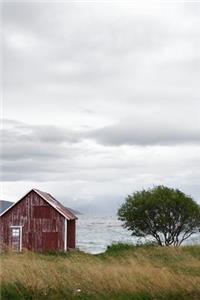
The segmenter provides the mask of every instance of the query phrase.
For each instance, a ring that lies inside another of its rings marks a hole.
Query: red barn
[[[66,208],[53,197],[49,194],[36,189],[33,189],[2,213],[0,217],[1,231],[1,248],[4,249],[9,248],[15,251],[21,251],[25,249],[32,251],[66,251],[69,249],[74,249],[76,245],[76,221],[77,217],[68,209]]]

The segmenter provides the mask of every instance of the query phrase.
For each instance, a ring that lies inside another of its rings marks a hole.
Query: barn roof
[[[77,219],[77,218],[70,210],[65,207],[51,195],[48,193],[41,191],[37,189],[32,189],[45,200],[53,207],[59,212],[67,219]]]
[[[37,189],[33,189],[30,191],[24,196],[19,200],[9,207],[4,211],[3,212],[0,216],[1,216],[8,211],[20,201],[25,197],[32,191],[33,191],[39,195],[41,197],[47,202],[56,210],[68,220],[73,220],[78,218],[73,214],[71,210],[70,210],[65,207],[51,195],[48,193],[41,191]]]

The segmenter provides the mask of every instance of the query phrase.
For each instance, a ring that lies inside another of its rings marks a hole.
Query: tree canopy
[[[191,197],[186,195],[178,189],[174,189],[163,186],[158,186],[151,189],[139,191],[127,196],[124,202],[118,211],[118,216],[121,221],[123,221],[123,226],[132,232],[132,235],[139,237],[153,237],[158,244],[167,246],[171,245],[178,246],[184,241],[190,237],[191,235],[200,231],[200,207]]]

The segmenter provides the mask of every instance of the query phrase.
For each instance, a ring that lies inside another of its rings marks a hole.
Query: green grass
[[[74,300],[78,299],[83,300],[179,300],[200,300],[200,246],[195,246],[175,248],[152,246],[153,245],[139,246],[134,246],[127,244],[117,244],[109,246],[105,253],[97,255],[92,255],[77,251],[70,252],[66,254],[53,253],[37,254],[28,252],[21,254],[17,254],[9,253],[1,255],[1,300],[42,300],[46,299],[53,300]]]

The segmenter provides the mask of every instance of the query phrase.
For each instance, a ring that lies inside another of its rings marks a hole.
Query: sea
[[[87,215],[78,215],[77,227],[76,236],[76,245],[78,249],[85,252],[94,254],[101,253],[105,251],[109,245],[117,243],[125,243],[134,244],[146,242],[147,240],[143,239],[139,239],[135,237],[131,236],[131,232],[126,229],[122,227],[122,222],[117,219],[117,216],[113,215]],[[196,244],[200,244],[200,235],[195,235],[186,241],[185,244],[189,244],[192,245]]]

